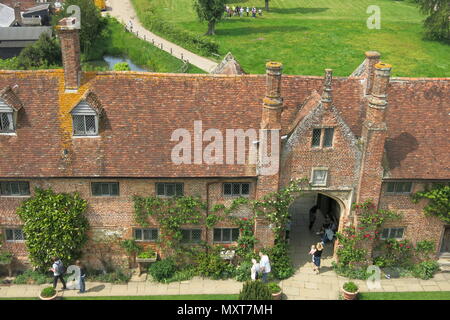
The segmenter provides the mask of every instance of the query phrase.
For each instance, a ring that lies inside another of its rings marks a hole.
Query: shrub
[[[5,264],[10,264],[12,261],[13,257],[12,253],[8,252],[0,252],[0,265]]]
[[[44,288],[41,292],[41,297],[48,298],[52,297],[56,294],[56,290],[52,287],[48,287]]]
[[[439,271],[439,265],[436,261],[432,260],[427,260],[429,261],[424,261],[414,266],[413,271],[413,276],[417,278],[419,278],[425,280],[433,278],[434,274],[438,271]]]
[[[268,284],[268,287],[271,293],[274,294],[278,293],[282,291],[281,287],[276,283],[271,282],[271,283]]]
[[[236,269],[235,276],[236,280],[241,282],[250,280],[251,278],[251,269],[253,264],[249,261],[243,261]]]
[[[267,250],[267,254],[270,260],[271,268],[271,272],[275,278],[280,280],[288,278],[294,274],[294,269],[292,265],[288,251],[287,244],[283,242],[279,242],[271,248]]]
[[[249,281],[245,282],[241,291],[239,295],[238,300],[272,300],[272,295],[267,285],[260,281],[261,280],[257,280],[255,281]]]
[[[137,257],[141,259],[148,259],[155,258],[156,254],[156,252],[150,248],[147,249],[147,250],[140,253],[139,253]]]
[[[215,279],[223,279],[227,278],[232,277],[235,271],[234,266],[228,263],[228,262],[221,258],[218,252],[213,251],[209,253],[204,252],[199,254],[197,258],[198,270],[199,275],[210,278]]]
[[[84,214],[88,203],[80,197],[77,193],[70,194],[64,193],[55,193],[50,189],[47,190],[36,188],[34,196],[23,202],[17,211],[17,213],[24,223],[23,229],[26,236],[26,244],[32,264],[42,270],[47,270],[52,263],[52,257],[57,256],[63,261],[72,261],[78,258],[81,252],[83,246],[87,240],[86,232],[89,227],[88,222]]]
[[[26,271],[19,275],[13,280],[13,284],[36,284],[40,285],[42,284],[51,283],[53,279],[49,276],[45,274],[38,271],[26,270]]]
[[[149,267],[149,272],[155,280],[160,282],[164,282],[174,276],[174,275],[176,271],[176,265],[173,259],[169,258],[167,259],[161,260],[154,263]]]
[[[183,266],[183,270],[177,270],[171,278],[166,280],[166,283],[173,282],[182,281],[186,281],[191,279],[197,274],[196,271],[196,267],[192,265],[186,265],[188,266]]]
[[[339,262],[339,263],[332,262],[332,265],[334,270],[338,275],[346,277],[352,279],[359,279],[364,280],[368,279],[369,275],[370,275],[367,271],[367,267],[365,266],[360,266],[346,265]]]
[[[127,283],[131,278],[131,273],[119,269],[111,272],[106,273],[100,270],[101,271],[92,271],[87,273],[88,276],[91,281],[106,282],[104,283],[122,284]]]
[[[358,286],[353,282],[346,282],[345,284],[344,282],[343,289],[346,291],[352,293],[354,293],[358,291]]]

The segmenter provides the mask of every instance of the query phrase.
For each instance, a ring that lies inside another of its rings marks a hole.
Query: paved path
[[[153,39],[155,45],[160,48],[162,43],[162,49],[180,59],[186,60],[191,64],[209,73],[212,70],[219,64],[216,62],[193,53],[181,47],[158,36],[144,28],[141,24],[132,5],[130,0],[107,0],[108,13],[119,20],[125,25],[127,25],[129,21],[132,21],[132,28],[133,32],[138,34],[139,37],[147,40],[148,42],[153,43]]]

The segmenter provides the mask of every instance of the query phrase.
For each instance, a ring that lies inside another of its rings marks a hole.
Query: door
[[[443,238],[441,248],[441,253],[450,253],[450,227],[446,227]]]

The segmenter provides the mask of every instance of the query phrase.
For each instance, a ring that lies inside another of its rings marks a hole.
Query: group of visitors
[[[320,210],[319,205],[314,205],[309,211],[309,229],[311,232],[317,217],[317,214],[320,213],[324,216],[324,222],[320,228],[315,234],[321,236],[321,241],[316,244],[311,246],[309,253],[312,257],[313,267],[313,271],[318,275],[320,267],[321,262],[321,258],[325,243],[332,242],[335,237],[335,233],[338,225],[337,220],[334,214],[330,210],[325,216]]]
[[[260,262],[258,263],[256,259],[252,259],[251,275],[251,279],[253,280],[257,280],[261,278],[264,283],[266,283],[268,279],[268,275],[271,271],[270,261],[268,255],[261,251],[259,253],[260,258]]]
[[[65,290],[67,289],[65,280],[64,279],[64,275],[66,272],[64,265],[60,258],[54,256],[52,267],[48,270],[53,272],[53,288],[56,289],[58,279],[60,280],[63,286],[62,289]],[[80,260],[76,260],[76,265],[79,269],[79,277],[78,281],[80,286],[79,293],[84,293],[85,291],[85,283],[86,271],[84,266],[81,262]]]
[[[227,17],[231,18],[233,16],[238,16],[243,17],[245,13],[247,17],[249,17],[251,12],[252,17],[256,19],[257,14],[262,17],[262,9],[258,9],[255,7],[252,8],[248,7],[245,8],[240,6],[226,6],[225,8],[225,12],[227,16]]]

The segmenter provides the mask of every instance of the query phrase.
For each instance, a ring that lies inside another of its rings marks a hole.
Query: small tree
[[[222,19],[224,15],[224,11],[226,0],[195,0],[194,5],[194,9],[196,10],[198,17],[201,22],[206,21],[208,22],[208,30],[205,35],[215,35],[215,28],[216,24]]]
[[[421,11],[428,16],[424,21],[424,25],[427,30],[426,34],[428,38],[435,40],[439,40],[450,41],[450,2],[447,0],[417,0]]]
[[[59,43],[56,40],[56,39],[45,33],[40,36],[39,40],[22,50],[20,54],[17,59],[18,65],[21,69],[26,69],[47,68],[53,66],[61,66],[61,56]]]
[[[88,222],[84,214],[88,203],[80,197],[77,193],[72,194],[62,193],[55,193],[50,189],[47,190],[36,188],[34,197],[23,202],[17,213],[24,223],[23,229],[26,237],[26,244],[32,264],[37,267],[42,271],[47,270],[52,261],[52,257],[57,256],[67,263],[74,260],[79,257],[81,250],[87,239]]]

